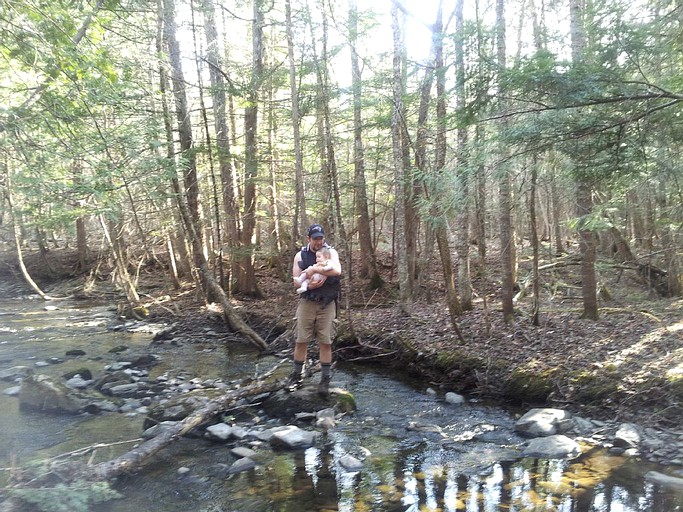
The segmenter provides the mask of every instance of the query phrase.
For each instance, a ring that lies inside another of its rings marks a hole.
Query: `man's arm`
[[[298,278],[303,272],[298,263],[301,261],[301,253],[302,252],[298,251],[294,258],[292,270],[292,278]],[[302,286],[298,282],[293,280],[295,287]]]

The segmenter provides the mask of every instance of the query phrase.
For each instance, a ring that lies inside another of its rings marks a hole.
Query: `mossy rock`
[[[335,388],[334,390],[335,410],[340,413],[352,413],[356,411],[357,407],[356,401],[354,395],[348,391],[340,388]]]
[[[528,368],[518,368],[513,371],[506,382],[504,390],[504,394],[507,398],[519,403],[545,403],[554,388],[553,378],[556,372],[555,370],[542,370],[526,367]]]

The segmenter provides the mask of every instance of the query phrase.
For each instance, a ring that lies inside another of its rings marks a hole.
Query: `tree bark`
[[[172,72],[171,79],[174,94],[182,160],[183,182],[185,190],[185,199],[187,206],[187,216],[184,216],[186,230],[192,246],[194,269],[200,279],[202,275],[199,271],[206,262],[204,250],[202,225],[199,208],[199,187],[192,133],[191,118],[188,106],[183,73],[180,56],[180,47],[176,36],[175,9],[174,0],[163,0],[164,37],[168,48],[168,54]],[[206,294],[206,283],[202,282]],[[183,201],[181,196],[178,201]]]
[[[501,300],[504,322],[509,323],[514,320],[513,298],[514,292],[514,278],[515,240],[512,221],[512,191],[510,174],[506,163],[501,163],[498,168],[500,240],[500,246],[502,273]],[[506,45],[505,40],[506,28],[504,4],[504,0],[496,0],[496,26],[497,58],[499,69],[503,70],[506,66]],[[505,111],[507,107],[502,99],[501,111]],[[500,94],[504,96],[504,92],[500,90]]]
[[[539,260],[539,241],[537,225],[536,206],[537,189],[538,163],[536,158],[534,157],[531,170],[531,179],[529,195],[529,211],[531,234],[531,242],[533,254],[532,260],[533,288],[532,317],[532,325],[536,326],[540,325],[539,315],[540,303],[540,295]]]
[[[294,56],[294,41],[291,12],[291,4],[290,0],[285,0],[287,45],[288,52],[291,104],[291,114],[292,128],[295,162],[295,171],[294,175],[295,179],[295,194],[294,217],[292,224],[292,241],[297,241],[301,239],[306,230],[308,223],[308,219],[306,215],[306,202],[304,185],[303,160],[301,145],[300,126],[300,120],[298,90],[296,78],[296,68]]]
[[[592,185],[589,178],[587,169],[578,168],[576,159],[574,159],[576,188],[576,211],[579,222],[578,234],[580,251],[582,259],[582,281],[583,309],[582,318],[598,320],[597,288],[595,270],[596,248],[595,235],[588,225],[588,221],[593,209]],[[571,52],[573,65],[578,67],[584,64],[585,59],[586,37],[583,17],[584,13],[583,0],[570,0],[570,26]]]
[[[256,197],[256,181],[258,177],[258,117],[259,97],[263,73],[263,14],[261,10],[261,0],[253,0],[252,39],[252,73],[248,96],[248,102],[244,113],[245,141],[244,182],[242,226],[238,275],[237,278],[238,284],[237,288],[240,293],[257,297],[262,296],[257,286],[254,268],[255,262]]]
[[[595,272],[596,250],[595,233],[589,228],[585,228],[579,227],[578,233],[579,237],[579,245],[582,262],[581,272],[582,276],[583,311],[581,317],[586,319],[597,320],[599,316],[598,312],[597,291],[597,284]],[[577,215],[579,218],[579,225],[585,225],[592,211],[593,206],[592,195],[592,188],[587,182],[584,177],[577,184],[576,198],[577,208]]]
[[[349,0],[349,35],[351,56],[352,81],[354,124],[353,122],[354,146],[353,152],[354,170],[355,200],[354,201],[359,242],[361,267],[359,273],[361,277],[368,278],[370,285],[370,289],[376,289],[382,286],[382,279],[378,269],[375,252],[372,240],[365,174],[365,168],[363,144],[361,78],[361,74],[357,49],[357,41],[358,31],[357,22],[358,14],[356,0]]]
[[[209,64],[209,74],[211,85],[211,92],[213,103],[214,126],[221,185],[224,219],[225,242],[228,247],[229,262],[227,266],[230,274],[233,267],[234,257],[234,251],[239,242],[239,236],[237,224],[238,214],[235,197],[236,173],[231,152],[230,140],[227,115],[227,105],[225,89],[225,80],[221,72],[222,64],[219,39],[215,19],[215,8],[212,0],[203,0],[204,18],[204,26],[207,39],[207,60]],[[231,275],[227,278],[226,289],[231,290]]]
[[[470,210],[471,206],[470,191],[470,176],[467,157],[468,127],[460,125],[457,130],[457,164],[459,183],[461,188],[460,195],[462,199],[459,213],[456,248],[459,257],[458,272],[458,288],[462,310],[471,310],[473,306],[473,294],[471,278],[469,249],[470,245]],[[455,56],[456,78],[456,108],[459,114],[464,114],[466,104],[464,50],[464,0],[456,0],[456,27]],[[446,145],[446,91],[445,76],[446,70],[444,63],[442,39],[445,35],[439,34],[439,42],[436,55],[437,59],[437,142],[442,139],[443,150],[445,155]]]
[[[403,90],[402,83],[403,83],[401,66],[402,60],[402,37],[399,19],[398,7],[394,1],[391,10],[394,48],[393,49],[393,71],[392,96],[393,100],[391,124],[393,161],[395,180],[395,205],[394,212],[395,226],[393,238],[396,246],[397,265],[399,286],[399,301],[404,312],[408,312],[409,304],[412,300],[412,292],[411,285],[412,277],[409,272],[405,226],[406,222],[406,186],[401,129],[403,106],[402,94]]]

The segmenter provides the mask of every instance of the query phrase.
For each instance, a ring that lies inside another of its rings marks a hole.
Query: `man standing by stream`
[[[332,359],[332,338],[333,324],[336,314],[336,302],[339,298],[341,267],[337,251],[325,244],[324,229],[320,224],[313,224],[307,229],[307,245],[298,252],[294,258],[292,272],[294,285],[298,288],[300,284],[297,279],[305,272],[309,278],[316,272],[323,274],[323,279],[310,283],[307,291],[301,293],[296,314],[297,324],[293,363],[294,367],[287,383],[287,389],[292,392],[302,386],[304,369],[309,343],[314,339],[318,342],[321,367],[321,378],[317,393],[328,397]],[[324,247],[329,248],[331,269],[320,272],[316,265],[316,252]]]

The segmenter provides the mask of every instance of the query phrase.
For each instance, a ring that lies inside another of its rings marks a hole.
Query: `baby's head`
[[[329,248],[323,247],[323,248],[317,251],[316,252],[316,261],[319,262],[323,262],[329,259],[330,259],[331,255]]]

